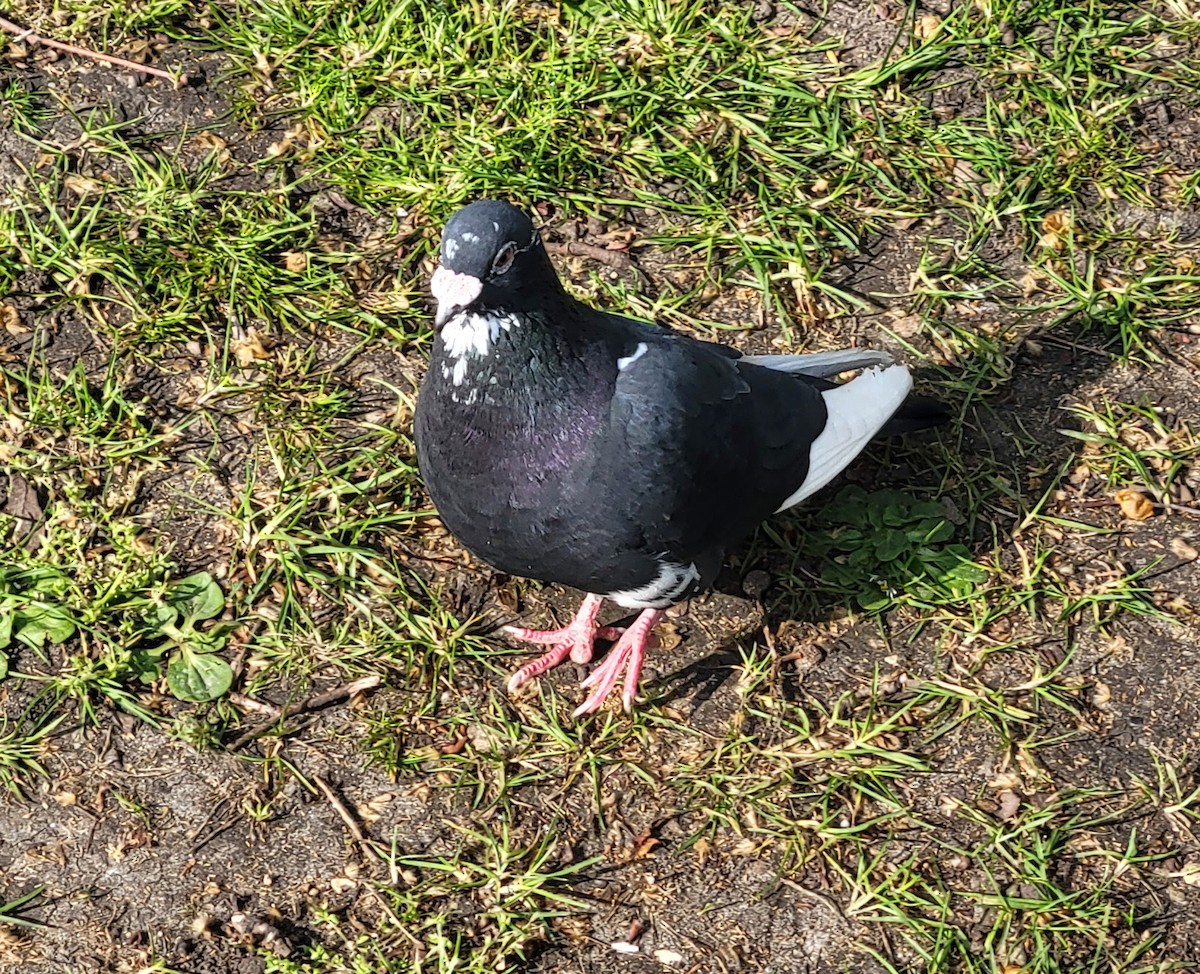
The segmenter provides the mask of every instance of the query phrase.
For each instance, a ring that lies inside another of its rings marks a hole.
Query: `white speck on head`
[[[647,352],[648,348],[646,342],[639,342],[633,354],[618,359],[616,364],[619,371],[624,371]]]
[[[446,258],[452,261],[459,249],[459,243],[456,239],[448,238],[443,242],[443,250]]]
[[[480,242],[480,237],[475,233],[468,231],[463,231],[460,236],[463,241],[474,244]]]
[[[700,573],[694,562],[686,566],[667,562],[660,562],[660,570],[657,577],[641,588],[610,593],[605,597],[624,607],[634,609],[663,608],[678,600],[688,588],[700,579]]]
[[[500,229],[499,225],[496,221],[492,221],[492,223],[494,231],[498,233]]]

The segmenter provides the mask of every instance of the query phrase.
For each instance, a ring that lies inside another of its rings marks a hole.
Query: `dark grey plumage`
[[[570,627],[547,635],[517,629],[517,635],[554,645],[551,652],[515,675],[514,686],[566,658],[590,659],[596,610],[602,597],[645,612],[598,671],[597,689],[580,710],[597,707],[627,663],[625,703],[631,705],[642,650],[661,609],[711,584],[726,550],[770,514],[799,501],[835,476],[902,407],[912,382],[901,366],[869,371],[840,388],[827,377],[845,370],[886,365],[888,356],[856,350],[804,356],[742,357],[736,350],[586,307],[565,293],[530,218],[507,203],[483,200],[461,209],[446,225],[433,290],[438,302],[438,333],[417,404],[415,427],[420,468],[442,520],[468,549],[503,572],[569,585],[593,594]],[[893,423],[928,426],[923,405]]]

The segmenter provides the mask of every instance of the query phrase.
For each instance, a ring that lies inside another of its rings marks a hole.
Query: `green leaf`
[[[152,605],[146,617],[147,623],[155,629],[161,630],[166,626],[175,624],[180,611],[171,604]]]
[[[882,561],[893,561],[902,553],[910,548],[910,544],[906,534],[902,531],[894,529],[886,529],[875,539],[875,556]]]
[[[76,627],[73,619],[66,609],[58,605],[43,603],[33,603],[17,613],[16,638],[35,649],[42,649],[47,641],[58,645],[75,634]]]
[[[857,599],[860,606],[865,610],[873,612],[883,610],[889,607],[893,600],[887,593],[879,590],[864,590],[859,592]]]
[[[963,558],[950,574],[953,578],[973,583],[981,583],[986,581],[988,574],[986,570],[980,566]]]
[[[941,543],[950,539],[953,533],[953,526],[943,518],[939,519],[926,518],[907,532],[909,539],[916,543]]]
[[[199,572],[173,584],[166,603],[179,612],[186,620],[197,621],[209,619],[221,612],[225,605],[224,595],[218,584],[208,572]]]
[[[0,605],[0,650],[11,644],[13,623],[13,615],[12,610],[4,606]]]
[[[233,676],[230,666],[223,658],[210,655],[197,655],[185,649],[167,667],[167,679],[170,690],[180,700],[197,703],[210,701],[224,695],[231,688]]]
[[[0,652],[0,681],[7,677],[9,669],[9,659],[7,654]]]

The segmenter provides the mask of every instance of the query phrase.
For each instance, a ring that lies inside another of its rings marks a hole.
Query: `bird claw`
[[[650,609],[644,610],[630,627],[596,626],[595,620],[603,600],[597,596],[587,596],[571,623],[561,629],[544,631],[515,626],[504,626],[501,631],[515,639],[551,647],[547,652],[526,664],[512,674],[507,683],[509,692],[514,692],[526,683],[563,663],[568,657],[579,664],[592,660],[595,638],[601,638],[614,643],[607,657],[583,680],[582,687],[595,687],[585,701],[572,714],[576,717],[598,709],[625,671],[622,699],[626,712],[631,712],[645,650],[658,646],[659,640],[652,630],[663,612]]]
[[[500,631],[513,638],[538,645],[551,645],[549,651],[517,670],[510,678],[507,685],[511,693],[532,679],[563,663],[569,657],[577,663],[589,663],[593,654],[593,641],[595,637],[612,631],[611,627],[596,628],[595,619],[603,600],[597,596],[588,596],[581,605],[575,616],[568,625],[556,630],[537,630],[514,626],[504,626]]]
[[[595,687],[587,698],[573,713],[573,718],[597,710],[614,687],[623,670],[625,677],[622,694],[623,707],[628,714],[632,709],[645,651],[658,645],[658,639],[652,630],[663,613],[658,610],[646,609],[638,618],[619,638],[603,662],[584,679],[582,687]]]

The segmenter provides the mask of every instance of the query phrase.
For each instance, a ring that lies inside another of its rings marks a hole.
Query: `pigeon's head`
[[[432,276],[431,291],[437,302],[435,325],[440,328],[461,312],[477,308],[518,310],[525,305],[536,306],[539,291],[544,295],[546,288],[558,290],[557,279],[532,221],[522,210],[506,202],[494,200],[479,200],[460,209],[448,220],[442,235],[439,266]]]

